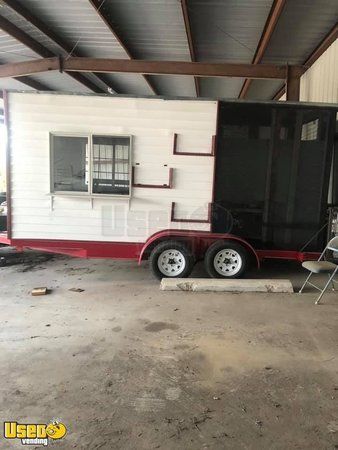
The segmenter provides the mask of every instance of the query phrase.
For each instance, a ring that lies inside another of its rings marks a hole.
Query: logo
[[[61,421],[53,421],[47,424],[20,424],[16,422],[4,422],[4,437],[9,440],[16,439],[20,439],[22,445],[38,445],[47,446],[50,440],[56,441],[62,439],[66,435],[67,431],[66,427]]]

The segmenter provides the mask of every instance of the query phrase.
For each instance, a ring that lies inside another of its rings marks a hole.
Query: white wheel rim
[[[225,277],[230,277],[235,275],[241,270],[243,262],[241,257],[239,253],[232,249],[223,249],[217,253],[214,258],[214,267],[217,273]]]
[[[179,251],[175,249],[168,249],[161,253],[158,259],[158,267],[161,273],[167,277],[175,277],[181,274],[184,270],[186,266],[186,261],[184,255]]]

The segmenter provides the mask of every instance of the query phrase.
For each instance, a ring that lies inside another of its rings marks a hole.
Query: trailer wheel
[[[160,279],[165,277],[170,278],[184,278],[189,276],[193,269],[195,262],[195,257],[189,249],[184,243],[176,241],[166,241],[158,244],[151,253],[150,258],[150,264],[152,271],[156,278]]]
[[[207,249],[204,260],[206,270],[210,277],[217,278],[238,278],[242,276],[247,269],[249,264],[249,256],[245,248],[239,244],[230,240],[222,240],[214,243]]]

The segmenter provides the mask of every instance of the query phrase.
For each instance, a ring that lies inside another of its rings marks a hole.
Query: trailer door
[[[300,250],[325,223],[333,138],[332,127],[333,112],[323,109],[272,104],[266,105],[256,105],[221,103],[218,131],[218,142],[216,160],[213,231],[218,232],[231,232],[241,236],[259,248]],[[306,250],[317,250],[321,247],[325,232],[312,240]]]

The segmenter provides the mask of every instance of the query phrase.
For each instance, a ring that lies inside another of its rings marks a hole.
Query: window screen
[[[88,192],[88,175],[89,171],[88,166],[88,137],[83,137],[63,136],[51,135],[52,145],[52,168],[53,172],[52,187],[52,191],[84,192]]]
[[[115,194],[124,195],[129,195],[130,183],[130,139],[123,137],[93,136],[93,193]]]

